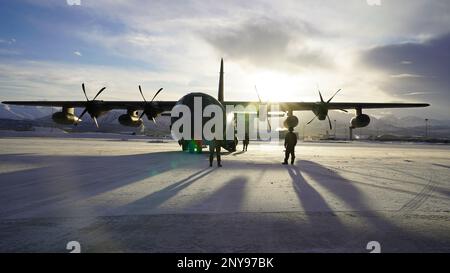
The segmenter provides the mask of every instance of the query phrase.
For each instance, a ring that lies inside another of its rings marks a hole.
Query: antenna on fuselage
[[[224,102],[224,89],[223,68],[223,58],[221,58],[220,75],[219,80],[218,97],[218,101],[222,103]]]

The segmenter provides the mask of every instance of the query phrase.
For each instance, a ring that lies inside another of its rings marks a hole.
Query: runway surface
[[[297,147],[296,165],[282,166],[283,147],[276,144],[251,143],[247,152],[223,153],[223,168],[208,168],[208,155],[181,153],[176,142],[152,143],[144,139],[123,139],[11,137],[0,139],[0,252],[68,252],[65,245],[70,241],[79,241],[82,252],[367,252],[366,246],[369,241],[379,241],[382,252],[450,252],[450,146],[440,145],[384,144],[363,143],[300,143]]]

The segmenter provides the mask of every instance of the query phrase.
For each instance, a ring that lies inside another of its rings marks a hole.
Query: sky
[[[137,86],[142,85],[144,93],[150,98],[161,86],[160,100],[177,100],[186,93],[199,91],[217,96],[220,57],[225,59],[225,100],[257,100],[255,85],[264,101],[318,101],[318,88],[327,99],[338,89],[343,89],[333,101],[368,102],[427,102],[433,105],[427,109],[399,110],[367,110],[368,114],[406,116],[411,115],[450,120],[450,72],[450,2],[446,0],[439,1],[413,0],[359,0],[337,1],[309,0],[275,1],[205,1],[71,0],[5,0],[0,2],[0,100],[84,100],[80,84],[85,82],[88,94],[92,97],[103,86],[108,87],[100,98],[106,100],[141,100]]]

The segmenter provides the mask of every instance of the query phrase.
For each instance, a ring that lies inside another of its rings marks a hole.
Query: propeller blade
[[[95,97],[92,99],[95,100],[106,88],[107,87],[103,87],[103,88],[99,90]]]
[[[320,90],[318,90],[321,102],[324,102],[323,98],[321,94]]]
[[[87,101],[89,101],[89,100],[86,94],[85,87],[84,83],[82,83],[82,90],[85,96]]]
[[[260,96],[257,89],[256,84],[255,87],[254,85],[255,89],[259,102],[262,103]]]
[[[96,117],[94,117],[96,116],[92,117],[95,123],[97,128],[99,128],[98,122]]]
[[[145,103],[146,102],[147,102],[144,96],[140,85],[138,86],[139,88],[139,90],[142,97]]]
[[[152,103],[153,101],[158,94],[164,89],[162,88],[160,88],[153,97],[151,101]]]
[[[341,111],[348,113],[348,111],[344,109],[338,109]]]
[[[152,117],[152,119],[155,125],[156,125],[156,121],[154,117]]]
[[[85,108],[81,115],[80,114],[79,119],[81,119],[87,111],[87,108]]]
[[[313,119],[312,119],[306,124],[308,125],[314,120],[316,120],[314,119],[318,116],[314,116]]]
[[[142,119],[143,115],[144,117],[145,111],[142,111],[141,116],[140,114],[139,119]]]
[[[341,92],[341,89],[340,89],[338,90],[337,90],[333,96],[326,102],[329,103],[340,90]]]
[[[262,105],[262,101],[261,99],[258,91],[256,85],[254,87],[260,104],[261,103]],[[269,119],[268,120],[268,115],[267,118],[267,122],[269,130],[272,131]]]
[[[328,115],[327,114],[328,123],[329,121],[330,130],[332,130],[332,126],[331,121]]]

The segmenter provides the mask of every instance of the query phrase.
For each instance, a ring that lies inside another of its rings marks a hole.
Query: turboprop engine
[[[139,118],[138,113],[136,110],[128,110],[127,113],[120,116],[119,116],[118,120],[120,124],[124,126],[135,127],[140,127],[143,123],[142,119]]]
[[[55,123],[67,125],[72,125],[77,123],[81,121],[74,113],[74,108],[70,108],[64,107],[63,108],[61,112],[57,112],[52,115],[52,119]]]
[[[364,114],[360,114],[355,117],[351,119],[350,123],[352,128],[359,128],[368,126],[370,122],[370,118],[368,115]]]
[[[299,122],[298,118],[294,115],[291,115],[290,117],[289,115],[283,123],[284,127],[286,128],[295,127],[297,126]]]

